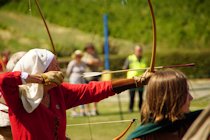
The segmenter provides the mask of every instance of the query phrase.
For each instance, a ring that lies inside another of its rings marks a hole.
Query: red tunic
[[[14,140],[55,140],[53,139],[65,140],[66,122],[66,110],[79,105],[99,101],[110,96],[114,95],[112,88],[111,82],[92,82],[88,84],[76,84],[78,85],[72,84],[64,83],[60,86],[53,89],[49,91],[50,97],[50,107],[48,108],[41,104],[31,113],[27,113],[24,109],[21,101],[19,97],[18,85],[22,84],[20,76],[21,72],[9,72],[0,75],[0,90],[2,93],[6,102],[9,107],[9,114],[12,130]]]

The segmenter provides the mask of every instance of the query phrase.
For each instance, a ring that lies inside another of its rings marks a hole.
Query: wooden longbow
[[[154,72],[154,69],[156,57],[156,26],[155,17],[152,5],[150,0],[148,0],[148,2],[149,6],[152,19],[153,36],[153,42],[152,53],[150,65],[149,72]],[[120,138],[122,138],[127,132],[133,123],[135,121],[131,121],[131,122],[127,128],[118,136],[113,139],[114,140],[120,140]]]

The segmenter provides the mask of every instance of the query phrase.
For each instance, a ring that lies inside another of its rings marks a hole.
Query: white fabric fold
[[[10,120],[9,122],[8,114],[5,112],[8,112],[8,107],[6,105],[2,104],[0,104],[0,127],[5,127],[10,125]]]
[[[17,71],[26,72],[29,74],[34,74],[41,73],[45,72],[48,67],[52,61],[54,57],[54,54],[51,52],[45,49],[33,49],[29,51],[17,62],[17,63],[14,68],[13,71]],[[41,103],[43,96],[44,92],[43,85],[41,84],[28,84],[24,85],[20,85],[19,88],[20,97],[22,101],[24,109],[29,113],[33,112],[39,105]]]

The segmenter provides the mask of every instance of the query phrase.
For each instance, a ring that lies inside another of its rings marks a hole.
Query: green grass
[[[47,20],[53,23],[67,27],[70,27],[79,29],[89,33],[95,33],[103,37],[103,14],[107,12],[109,19],[109,31],[111,37],[127,39],[133,42],[140,42],[144,44],[152,45],[152,35],[150,10],[146,0],[127,0],[127,3],[123,5],[121,0],[72,0],[66,0],[62,1],[56,0],[51,1],[40,1],[41,8]],[[158,38],[157,41],[160,46],[168,47],[181,48],[185,47],[189,48],[196,47],[209,47],[209,39],[210,25],[208,21],[209,17],[209,8],[210,0],[181,1],[173,0],[168,1],[168,0],[157,1],[153,0],[152,3],[156,17],[157,29],[157,34]],[[28,1],[19,1],[13,0],[1,7],[4,9],[29,14]],[[31,1],[32,16],[40,17],[35,4],[34,1]]]
[[[67,126],[67,135],[70,137],[74,140],[90,140],[91,138],[91,133],[92,135],[92,139],[95,140],[99,140],[97,139],[104,140],[110,140],[119,135],[128,126],[130,122],[122,122],[120,123],[101,124],[93,125],[95,124],[90,125],[78,126]],[[106,99],[97,104],[100,112],[100,116],[84,117],[78,117],[74,118],[70,117],[70,111],[67,112],[67,124],[77,124],[86,123],[91,122],[89,123],[99,122],[114,121],[121,120],[121,118],[119,112],[118,104],[117,100],[117,96],[115,96],[108,99]],[[123,101],[121,97],[123,116],[124,120],[131,120],[135,118],[137,120],[132,126],[125,136],[121,140],[125,139],[128,134],[129,134],[138,126],[139,122],[140,116],[139,112],[129,113],[127,112],[128,104],[127,99],[123,99]],[[208,96],[208,98],[196,100],[192,101],[191,106],[191,110],[196,110],[205,108],[209,103],[210,102],[210,98]]]
[[[210,101],[210,95],[203,97],[199,99],[196,99],[191,102],[191,110],[197,110],[201,108],[204,108],[209,105]]]
[[[92,135],[92,139],[97,139],[108,140],[113,138],[120,134],[129,124],[131,122],[122,122],[120,123],[98,124],[93,125],[77,126],[67,126],[67,135],[69,135],[72,139],[76,139],[83,140],[91,139],[90,129],[91,129]],[[70,117],[70,113],[68,111],[68,124],[88,123],[89,122],[91,123],[96,122],[117,121],[121,120],[121,117],[119,112],[118,103],[116,102],[109,101],[109,99],[105,99],[107,100],[101,101],[98,105],[99,110],[101,115],[97,116],[87,117],[82,117],[74,118]],[[127,113],[127,102],[122,102],[123,118],[125,120],[127,120],[138,119],[135,124],[134,123],[132,127],[128,133],[132,131],[138,123],[139,119],[139,113],[137,112],[131,113]],[[113,97],[116,98],[118,97]]]
[[[18,13],[2,10],[0,10],[0,47],[0,51],[7,49],[13,52],[22,51],[26,51],[33,48],[44,48],[51,49],[51,45],[43,23],[40,18],[35,17]],[[59,56],[69,56],[74,50],[79,49],[83,49],[86,43],[93,42],[96,46],[99,52],[102,52],[102,47],[103,38],[95,34],[88,33],[75,29],[68,27],[64,27],[49,23],[48,22],[48,26],[55,45],[56,51]],[[110,38],[110,41],[112,41],[112,44],[118,48],[119,46],[125,48],[117,52],[120,53],[131,52],[130,46],[134,46],[132,42],[120,39],[114,38]]]
[[[148,51],[152,45],[152,27],[150,13],[147,1],[131,0],[127,1],[127,4],[122,5],[122,0],[104,0],[100,1],[92,0],[66,0],[64,1],[54,0],[52,1],[40,1],[40,5],[47,21],[48,21],[56,49],[59,55],[69,55],[73,50],[83,48],[84,44],[88,42],[92,42],[96,45],[99,52],[102,52],[103,36],[103,13],[108,13],[109,20],[110,50],[117,51],[118,54],[129,54],[134,43],[140,43],[145,45]],[[166,48],[170,49],[174,48],[183,50],[183,48],[188,50],[194,48],[209,48],[210,40],[209,42],[210,35],[209,8],[210,0],[190,1],[162,0],[161,2],[157,1],[152,1],[156,17],[157,33],[157,45],[161,52]],[[17,51],[21,49],[25,49],[27,50],[35,47],[50,48],[50,43],[34,1],[31,1],[31,14],[29,11],[29,5],[28,1],[7,0],[3,0],[4,5],[0,2],[0,51],[7,48],[13,51]],[[9,39],[4,37],[5,33],[10,35]]]

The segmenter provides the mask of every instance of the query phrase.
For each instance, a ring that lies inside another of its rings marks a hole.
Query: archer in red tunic
[[[41,104],[31,113],[26,112],[21,101],[19,93],[19,89],[18,85],[22,84],[21,76],[22,72],[7,72],[9,73],[0,74],[0,90],[9,108],[9,116],[11,123],[12,131],[14,140],[52,140],[54,139],[65,140],[66,120],[66,110],[73,107],[83,104],[99,101],[115,94],[115,93],[119,93],[127,89],[132,88],[136,86],[141,86],[147,82],[134,79],[125,79],[116,81],[98,82],[91,82],[88,84],[76,84],[63,83],[59,86],[53,88],[49,90],[50,104],[48,108],[45,105]],[[42,83],[42,80],[40,80],[40,77],[32,78],[32,74],[28,77],[32,80],[28,83]],[[148,77],[145,79],[149,79],[149,75]]]
[[[1,91],[7,104],[9,107],[9,115],[11,123],[12,131],[14,140],[22,140],[26,139],[35,140],[52,140],[56,138],[60,140],[65,140],[66,120],[66,110],[79,105],[99,101],[110,96],[114,95],[112,88],[111,82],[92,82],[89,84],[79,84],[75,85],[67,83],[63,83],[59,86],[54,88],[49,91],[50,97],[50,104],[49,108],[41,104],[31,113],[27,113],[23,107],[22,103],[19,97],[19,92],[18,85],[22,84],[20,76],[21,72],[16,72],[12,73],[6,73],[0,75],[0,83]]]

